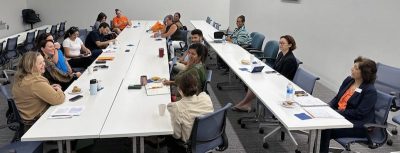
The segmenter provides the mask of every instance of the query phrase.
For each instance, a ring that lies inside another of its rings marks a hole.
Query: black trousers
[[[167,135],[165,141],[168,143],[166,143],[167,145],[168,153],[186,153],[186,149],[183,144],[185,143],[183,141],[179,139],[175,139],[173,136],[169,135],[168,137]]]
[[[333,139],[349,137],[363,138],[367,136],[367,130],[364,128],[346,128],[344,129],[334,129],[322,130],[321,137],[320,149],[320,153],[328,153],[329,151],[330,140]]]

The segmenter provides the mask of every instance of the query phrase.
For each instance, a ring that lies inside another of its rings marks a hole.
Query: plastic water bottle
[[[290,83],[288,83],[286,91],[286,101],[293,102],[294,90],[294,88],[292,84]]]

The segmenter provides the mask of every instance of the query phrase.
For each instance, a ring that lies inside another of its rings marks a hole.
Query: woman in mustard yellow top
[[[38,52],[26,52],[23,56],[19,62],[14,82],[12,89],[12,93],[17,107],[24,123],[25,123],[25,130],[31,126],[47,109],[51,105],[55,105],[60,104],[64,102],[65,96],[62,90],[60,85],[56,84],[50,85],[48,80],[41,75],[45,72],[45,64],[43,56]]]
[[[376,78],[376,74],[377,70],[375,62],[369,59],[361,57],[359,57],[354,60],[354,64],[351,70],[351,76],[347,77],[343,82],[339,90],[338,94],[334,97],[330,103],[331,107],[348,120],[353,123],[353,128],[337,129],[332,129],[322,130],[321,136],[320,153],[328,153],[330,140],[333,139],[347,137],[359,137],[363,138],[367,136],[367,131],[372,130],[364,128],[364,124],[369,123],[375,123],[374,121],[375,115],[374,111],[375,111],[374,107],[377,100],[377,92],[374,86],[374,82]]]

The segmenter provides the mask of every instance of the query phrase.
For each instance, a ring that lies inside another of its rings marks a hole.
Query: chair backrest
[[[56,35],[57,31],[57,25],[52,25],[50,30],[50,34],[54,36],[53,37]]]
[[[211,19],[210,17],[207,17],[206,21],[209,25],[210,24],[212,20]]]
[[[266,63],[268,65],[272,67],[275,63],[275,58],[276,60],[279,49],[279,45],[278,41],[273,40],[269,40],[271,41],[268,41],[265,45],[263,52],[263,56],[266,57],[271,58],[271,60],[267,60]]]
[[[14,126],[9,126],[10,129],[16,132],[14,136],[13,141],[19,141],[20,137],[22,137],[24,130],[22,120],[17,107],[14,100],[10,94],[7,88],[9,84],[9,83],[5,84],[1,84],[0,87],[1,92],[5,98],[8,104],[8,108],[9,107],[6,113],[7,120],[7,124],[16,123],[18,123],[18,125]]]
[[[250,35],[252,39],[251,44],[251,48],[253,48],[257,50],[261,50],[263,43],[265,39],[265,36],[262,34],[258,32],[252,32]]]
[[[392,96],[383,92],[378,90],[377,93],[377,101],[375,105],[375,124],[382,125],[387,125],[387,120],[390,109],[390,106],[394,99],[394,96]],[[369,133],[369,134],[371,141],[377,145],[379,145],[374,147],[377,147],[383,145],[386,141],[388,137],[386,129],[380,129],[376,128],[376,129]]]
[[[311,94],[313,93],[313,91],[316,81],[320,79],[320,78],[310,73],[303,69],[304,68],[299,67],[297,70],[293,79],[293,83],[294,83],[300,87],[308,93]]]
[[[296,61],[298,65],[303,64],[302,60],[301,62],[297,57],[296,60]]]
[[[88,30],[86,29],[79,29],[79,38],[83,41],[81,42],[85,43],[86,38],[88,34]]]
[[[1,41],[3,42],[0,42],[0,55],[4,54],[3,53],[3,49],[4,45],[3,47],[5,41]]]
[[[36,31],[31,31],[33,32],[28,32],[26,38],[24,45],[25,51],[31,51],[35,46],[35,42],[34,44],[35,40],[35,35]]]
[[[58,33],[58,37],[63,37],[65,33],[65,27],[66,21],[62,22],[61,22],[59,26]]]
[[[58,32],[64,32],[65,30],[65,25],[66,21],[62,22],[61,22],[59,26]]]
[[[387,65],[381,63],[377,63],[377,78],[375,82],[375,86],[377,89],[389,94],[393,93],[391,92],[399,93],[400,91],[400,77],[399,79],[400,73],[400,68],[398,68]]]
[[[209,93],[207,89],[208,84],[210,84],[212,77],[212,70],[208,70],[207,73],[206,80],[204,84],[203,91],[207,93],[208,94]]]
[[[37,41],[40,36],[41,35],[45,33],[46,33],[47,29],[47,28],[39,30],[38,31],[36,37],[36,39]]]
[[[7,41],[5,49],[7,51],[14,51],[18,48],[17,47],[18,38],[20,35],[17,36],[12,38],[8,38]]]
[[[194,122],[189,141],[190,144],[190,148],[193,153],[204,153],[213,149],[218,148],[218,150],[225,150],[228,146],[228,141],[225,133],[226,119],[226,115],[227,111],[233,104],[229,103],[222,108],[212,113],[207,114],[203,116],[196,117]]]

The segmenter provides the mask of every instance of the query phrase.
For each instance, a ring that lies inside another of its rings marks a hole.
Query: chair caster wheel
[[[388,140],[387,141],[387,145],[392,146],[393,145],[393,141],[390,139]]]
[[[237,121],[238,124],[242,124],[241,121],[243,120],[239,119]]]
[[[297,149],[296,148],[295,153],[301,153],[301,151]]]
[[[241,124],[241,128],[243,129],[246,128],[246,124]]]
[[[260,134],[264,134],[264,129],[263,128],[259,128],[259,132]]]
[[[263,148],[266,149],[270,148],[269,147],[269,144],[266,142],[263,143]]]
[[[217,84],[217,88],[220,90],[222,90],[222,87],[218,85]]]
[[[391,130],[391,132],[393,135],[397,135],[398,131],[395,129],[393,130]]]

